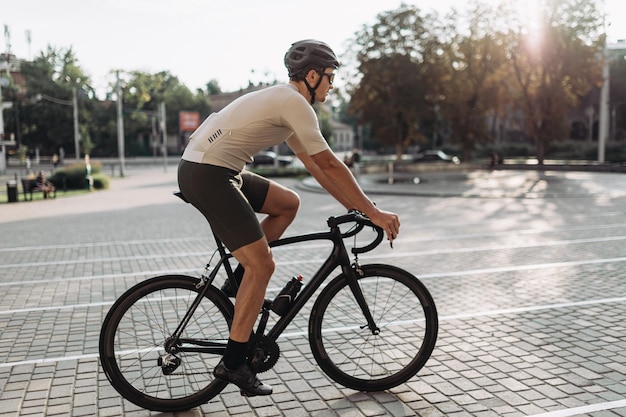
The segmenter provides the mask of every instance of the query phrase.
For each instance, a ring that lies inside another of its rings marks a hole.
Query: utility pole
[[[75,161],[80,161],[79,133],[78,113],[78,109],[77,88],[75,84],[72,88],[72,95],[73,93],[72,99],[73,113],[74,135]]]
[[[117,129],[118,149],[118,153],[120,165],[120,176],[124,178],[125,164],[125,160],[124,153],[125,155],[124,142],[124,133],[123,110],[123,102],[121,84],[119,76],[119,71],[116,72],[117,82]]]
[[[2,98],[2,87],[5,83],[3,78],[0,78],[0,174],[4,174],[6,171],[6,150],[4,138],[4,121],[3,116],[4,104]]]
[[[166,120],[166,111],[165,102],[163,101],[159,103],[159,111],[160,127],[162,135],[162,148],[164,168],[164,172],[167,172],[167,143]]]

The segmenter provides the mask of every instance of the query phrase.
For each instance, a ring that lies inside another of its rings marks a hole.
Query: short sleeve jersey
[[[191,136],[182,158],[188,161],[216,165],[239,171],[243,170],[246,163],[253,161],[253,155],[262,150],[285,141],[295,154],[307,152],[310,156],[330,148],[321,133],[317,117],[312,107],[292,84],[274,86],[239,97],[220,111],[209,116]]]

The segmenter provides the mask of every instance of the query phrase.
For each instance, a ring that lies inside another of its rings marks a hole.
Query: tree
[[[363,75],[360,85],[353,95],[350,110],[353,114],[358,114],[361,121],[371,124],[372,129],[382,144],[391,145],[396,149],[396,154],[401,155],[406,147],[413,143],[417,142],[424,137],[420,133],[420,120],[428,110],[428,105],[425,100],[425,91],[419,76],[419,67],[406,55],[397,54],[392,56],[388,56],[369,60],[361,64],[360,70]]]
[[[56,152],[61,146],[70,153],[74,148],[73,110],[72,105],[73,89],[76,88],[78,96],[78,112],[79,128],[84,140],[89,141],[90,112],[87,111],[88,101],[82,99],[93,94],[89,79],[80,67],[72,49],[56,49],[49,46],[47,50],[43,52],[31,62],[24,62],[21,66],[21,71],[25,79],[27,95],[21,104],[20,111],[20,126],[22,143],[29,148],[40,148],[42,152],[49,153]]]
[[[598,24],[601,20],[593,0],[544,0],[530,22],[518,21],[518,28],[510,30],[508,42],[508,57],[511,61],[519,90],[518,103],[524,112],[527,131],[536,144],[539,164],[544,163],[546,148],[551,141],[568,137],[570,128],[567,119],[568,111],[578,104],[579,98],[584,96],[601,78],[601,69],[598,54],[601,40],[598,36]]]
[[[616,80],[626,80],[626,57],[623,49],[612,51],[610,65],[610,88],[611,118],[612,122],[611,129],[611,139],[616,140],[622,140],[626,139],[626,83],[622,82],[616,82]]]
[[[443,75],[439,84],[442,114],[450,123],[450,140],[461,144],[464,161],[468,161],[475,144],[488,142],[492,140],[488,123],[489,116],[496,117],[501,111],[500,102],[505,100],[507,91],[503,87],[506,76],[507,63],[503,41],[503,37],[499,35],[497,26],[493,23],[500,20],[501,11],[483,3],[473,1],[465,14],[454,11],[446,17],[447,21],[440,34],[440,48],[442,52],[440,62],[444,65],[440,70]]]
[[[210,110],[209,98],[201,91],[197,91],[195,95],[174,76],[166,71],[153,74],[137,71],[121,74],[124,86],[122,94],[125,112],[125,136],[129,151],[135,154],[149,155],[151,144],[160,142],[159,138],[161,134],[158,123],[159,117],[158,113],[159,103],[165,102],[166,108],[166,127],[169,133],[179,134],[179,111],[197,110],[202,116],[207,116]]]
[[[218,94],[222,93],[222,91],[218,81],[214,79],[211,79],[206,85],[207,94],[210,95]]]
[[[372,26],[364,26],[353,41],[352,50],[357,62],[358,74],[352,78],[356,80],[349,88],[352,92],[351,102],[349,111],[363,124],[370,124],[373,132],[381,143],[393,146],[398,157],[409,144],[426,141],[420,130],[424,121],[432,116],[431,105],[428,101],[429,93],[428,88],[429,82],[428,65],[421,65],[432,51],[426,49],[429,44],[425,22],[431,20],[421,15],[419,9],[412,6],[402,5],[398,10],[380,13]]]

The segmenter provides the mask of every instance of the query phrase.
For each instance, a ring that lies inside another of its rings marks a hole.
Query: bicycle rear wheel
[[[99,350],[101,365],[110,383],[123,397],[142,408],[161,411],[183,411],[207,402],[222,391],[227,383],[213,377],[213,370],[221,358],[228,339],[233,313],[232,303],[217,289],[209,287],[202,301],[184,328],[180,340],[174,340],[170,337],[180,325],[191,304],[201,291],[196,286],[200,280],[187,276],[169,275],[150,279],[136,285],[123,294],[114,304],[104,320],[100,335]],[[215,346],[215,353],[202,353],[184,350],[189,347],[194,349],[202,344]]]
[[[332,379],[343,386],[361,391],[381,391],[400,385],[415,375],[424,365],[429,358],[435,346],[438,329],[438,318],[434,301],[425,286],[413,275],[401,269],[392,266],[375,264],[362,266],[363,275],[358,277],[358,282],[380,333],[375,334],[369,329],[364,316],[343,274],[335,278],[321,293],[314,305],[309,322],[309,342],[315,359],[324,372]]]

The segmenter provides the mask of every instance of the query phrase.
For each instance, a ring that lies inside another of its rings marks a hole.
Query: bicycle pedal
[[[170,375],[178,368],[181,363],[181,359],[175,355],[169,354],[164,356],[157,359],[157,365],[161,367],[163,375]]]

